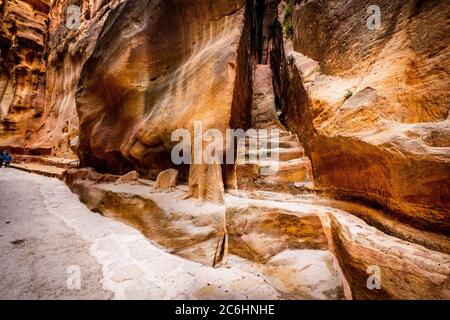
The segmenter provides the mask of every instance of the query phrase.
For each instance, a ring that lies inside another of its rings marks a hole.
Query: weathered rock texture
[[[332,235],[337,256],[341,267],[352,289],[353,298],[358,299],[450,299],[450,255],[432,251],[423,247],[394,238],[366,225],[359,219],[350,215],[336,213],[330,215]],[[366,284],[371,281],[368,276],[372,267],[380,268],[380,289],[372,289]]]
[[[0,48],[2,53],[0,91],[1,104],[0,143],[18,153],[43,154],[71,158],[75,157],[71,145],[78,135],[79,123],[76,109],[75,92],[83,64],[90,55],[109,12],[121,1],[75,0],[52,1],[46,0],[9,0],[0,2],[0,9],[2,16]],[[81,5],[80,27],[71,30],[66,27],[67,7],[72,4]]]
[[[37,80],[23,84],[29,95],[26,101],[39,104],[40,109],[37,113],[20,115],[20,120],[28,124],[15,125],[14,108],[10,108],[10,116],[4,120],[5,145],[13,146],[11,139],[20,141],[20,146],[62,157],[74,157],[75,150],[83,165],[89,165],[101,171],[108,171],[123,174],[133,169],[156,178],[157,173],[172,166],[170,152],[172,145],[171,134],[175,129],[184,128],[192,130],[194,121],[203,121],[203,129],[216,128],[223,132],[230,126],[246,127],[250,112],[246,107],[251,99],[251,72],[250,45],[251,23],[245,23],[245,0],[201,1],[140,1],[113,0],[109,1],[57,1],[38,6],[39,1],[33,1],[17,12],[23,15],[33,15],[36,10],[45,10],[45,15],[36,17],[23,24],[31,30],[29,38],[37,42],[37,46],[30,46],[36,53],[36,65],[47,66],[46,78],[40,77],[42,100],[36,99]],[[72,4],[81,6],[80,26],[71,30],[66,27],[67,7]],[[17,133],[8,133],[16,127],[25,132],[30,120],[36,128],[26,141]],[[6,74],[2,79],[6,106],[11,95],[11,82]],[[32,33],[37,27],[29,24],[38,18],[45,22],[37,21],[40,39],[34,39]],[[188,171],[183,165],[180,172],[182,178],[187,179]],[[5,33],[16,30],[3,23]],[[25,56],[27,47],[20,45],[21,55]],[[14,7],[17,1],[9,1]],[[15,38],[9,34],[4,37]]]
[[[436,251],[383,233],[348,212],[321,204],[319,198],[311,204],[297,197],[294,201],[279,201],[261,200],[227,195],[224,205],[206,204],[201,205],[197,199],[179,200],[186,186],[179,186],[167,192],[157,190],[154,185],[113,185],[113,176],[103,175],[87,169],[77,170],[70,169],[65,174],[66,183],[91,210],[95,210],[106,216],[116,217],[136,227],[157,243],[173,253],[211,266],[238,265],[245,269],[251,267],[252,273],[260,274],[286,298],[344,299],[344,288],[347,280],[351,293],[345,293],[346,298],[366,299],[448,299],[450,292],[450,256],[446,253]],[[379,268],[381,288],[377,289],[368,288],[371,267]]]
[[[316,185],[333,193],[366,199],[379,204],[388,212],[415,226],[448,234],[450,230],[450,133],[449,110],[450,103],[449,46],[448,5],[443,1],[379,1],[382,17],[381,29],[369,30],[366,25],[368,1],[296,1],[290,10],[291,14],[285,14],[286,3],[281,3],[279,10],[280,21],[286,18],[292,22],[281,21],[274,30],[274,45],[272,53],[272,65],[275,76],[275,91],[280,101],[288,126],[299,134],[311,159]],[[282,35],[282,23],[285,27],[292,23],[293,34],[292,41]]]
[[[335,258],[329,250],[328,243],[319,213],[298,207],[291,211],[286,209],[249,203],[243,199],[229,197],[224,205],[200,203],[197,199],[180,200],[186,186],[179,186],[169,191],[158,190],[155,183],[151,182],[147,185],[126,184],[118,185],[112,183],[114,176],[100,174],[90,169],[73,169],[66,171],[64,179],[73,192],[77,193],[90,209],[109,217],[114,217],[131,224],[156,243],[172,253],[211,266],[239,267],[261,277],[278,291],[283,298],[296,299],[343,299],[343,280],[334,262]],[[242,290],[248,289],[243,285]]]
[[[156,174],[172,165],[170,154],[171,148],[176,142],[171,141],[172,132],[183,127],[193,132],[194,121],[202,121],[203,129],[215,128],[224,132],[230,125],[235,88],[237,83],[239,45],[244,27],[244,1],[172,1],[124,1],[109,14],[92,54],[84,66],[77,89],[77,104],[80,123],[80,139],[78,151],[83,164],[90,165],[100,170],[118,172],[127,168],[134,168]],[[242,111],[244,106],[236,109]]]
[[[48,58],[46,78],[46,90],[45,111],[43,116],[46,120],[39,132],[36,144],[52,148],[53,155],[70,158],[75,157],[76,147],[78,143],[79,127],[75,94],[83,66],[92,53],[100,33],[108,16],[117,5],[124,1],[118,0],[85,0],[81,1],[55,1],[50,12],[50,23],[48,31],[48,41],[46,51]],[[70,4],[81,5],[80,27],[68,30],[66,23],[69,16],[67,11]]]
[[[0,146],[7,146],[14,150],[20,150],[34,139],[41,123],[45,100],[44,96],[46,63],[45,65],[44,49],[46,45],[46,36],[49,20],[50,0],[2,0],[0,4],[0,105]]]

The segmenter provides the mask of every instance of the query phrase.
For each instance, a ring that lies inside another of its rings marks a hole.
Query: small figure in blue
[[[10,163],[11,163],[13,159],[12,160],[12,156],[7,153],[4,153],[3,160],[5,164],[5,168],[9,168],[10,167]]]
[[[5,153],[5,151],[0,151],[0,169],[3,165]]]

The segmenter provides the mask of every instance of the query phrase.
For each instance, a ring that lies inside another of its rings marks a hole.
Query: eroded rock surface
[[[352,216],[339,213],[330,216],[332,233],[338,259],[352,290],[353,297],[357,299],[450,299],[450,255],[436,252],[386,235],[373,228],[369,227],[359,219]],[[368,273],[374,274],[379,271],[379,281],[380,289],[371,288],[368,283],[374,285],[368,277]]]
[[[179,199],[188,191],[183,185],[168,191],[158,190],[154,183],[138,185],[127,184],[117,185],[107,181],[112,179],[89,170],[81,170],[71,169],[66,172],[65,179],[69,186],[90,209],[108,217],[114,217],[131,224],[156,243],[172,253],[209,266],[222,267],[236,267],[255,275],[259,275],[279,292],[280,297],[290,299],[344,299],[343,286],[343,279],[335,264],[335,259],[329,248],[326,235],[318,212],[313,212],[299,206],[293,211],[283,208],[248,202],[240,198],[227,196],[223,205],[201,202],[197,199]],[[128,273],[121,269],[116,276],[118,280],[140,271],[132,266]],[[202,297],[210,298],[216,295],[214,287],[202,293]],[[246,290],[247,283],[243,281],[241,290]]]
[[[205,204],[196,199],[179,200],[189,190],[184,186],[178,186],[169,192],[157,190],[153,184],[117,186],[107,181],[112,179],[88,170],[73,170],[66,171],[66,181],[70,187],[90,209],[111,217],[115,217],[133,225],[158,244],[175,254],[210,266],[237,266],[254,274],[259,274],[279,292],[281,297],[291,299],[341,299],[345,298],[366,299],[448,299],[450,275],[450,256],[444,252],[440,252],[391,236],[376,229],[350,213],[329,205],[326,201],[296,198],[265,200],[234,196],[227,194],[224,205]],[[369,288],[368,283],[373,271],[370,267],[380,271],[381,289]],[[103,181],[100,185],[94,181]]]
[[[171,137],[173,130],[184,128],[193,132],[195,120],[202,121],[203,129],[214,128],[223,131],[229,127],[237,74],[239,44],[244,29],[244,1],[213,1],[184,1],[124,1],[110,13],[91,55],[83,68],[77,91],[77,108],[80,121],[80,142],[78,150],[82,163],[104,170],[115,172],[128,167],[152,173],[154,177],[163,169],[171,167],[170,151],[173,144]]]
[[[115,183],[116,184],[136,183],[137,183],[139,178],[139,174],[135,171],[130,171],[130,172],[124,175],[118,179]]]
[[[44,49],[46,45],[46,35],[49,22],[50,0],[7,0],[0,2],[0,104],[0,146],[22,151],[26,144],[34,140],[40,124],[45,102],[45,81],[46,65],[44,61]],[[37,152],[44,152],[47,150],[37,150]]]
[[[368,16],[365,2],[335,2],[307,1],[289,7],[290,15],[286,15],[287,5],[283,1],[279,8],[280,25],[274,28],[274,49],[272,53],[272,65],[275,76],[275,91],[281,103],[288,126],[299,134],[311,159],[316,186],[338,194],[364,198],[379,204],[402,220],[424,229],[448,234],[450,227],[450,200],[449,105],[449,37],[447,19],[449,8],[443,1],[382,1],[376,4],[382,9],[381,29],[369,30],[366,25]],[[292,24],[292,41],[283,35],[282,27]]]

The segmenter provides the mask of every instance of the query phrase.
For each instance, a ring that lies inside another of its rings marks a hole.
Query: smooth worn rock
[[[39,192],[45,197],[46,209],[79,232],[84,240],[92,242],[90,252],[103,267],[103,285],[119,299],[149,298],[302,299],[449,299],[450,201],[450,58],[448,23],[450,8],[444,1],[382,0],[375,4],[381,8],[381,25],[372,24],[369,1],[216,0],[0,0],[0,149],[13,154],[14,163],[0,175],[15,178],[16,169],[62,179],[86,206],[81,205],[57,183],[40,183]],[[247,130],[246,139],[227,140],[228,129]],[[34,243],[32,239],[13,239],[6,244],[19,247]],[[222,156],[243,146],[247,149],[221,163]],[[81,16],[69,16],[72,6],[79,6]],[[155,248],[144,236],[162,248]],[[254,130],[277,129],[264,133]]]
[[[139,174],[135,171],[132,171],[119,178],[115,183],[116,184],[122,184],[133,183],[137,183],[139,178]]]
[[[351,288],[353,297],[357,299],[439,299],[448,300],[450,296],[450,255],[433,251],[425,248],[387,235],[367,225],[360,219],[345,213],[330,214],[332,235],[337,257]],[[374,287],[378,283],[380,287]]]
[[[194,121],[201,121],[204,130],[215,128],[224,134],[230,123],[232,114],[242,112],[244,104],[235,97],[236,86],[241,83],[237,78],[243,67],[239,62],[241,51],[246,51],[246,41],[241,49],[245,17],[244,12],[245,0],[197,1],[174,0],[143,1],[125,0],[114,7],[104,20],[105,27],[95,43],[92,53],[82,67],[81,75],[77,85],[76,96],[77,108],[80,124],[80,140],[78,152],[82,165],[91,166],[99,170],[119,173],[134,169],[153,178],[161,171],[173,167],[170,150],[177,142],[171,141],[172,133],[177,129],[183,128],[193,133]],[[212,190],[213,196],[205,195],[205,199],[220,200],[216,193],[223,183],[220,177],[216,178],[216,172],[207,170],[207,190]],[[203,198],[203,189],[197,197]]]
[[[103,182],[99,184],[86,181],[90,175],[77,175],[74,169],[65,173],[79,178],[67,178],[70,187],[88,207],[109,217],[116,217],[133,225],[153,241],[167,250],[182,257],[216,268],[237,267],[255,276],[258,275],[277,290],[281,297],[292,299],[339,299],[343,297],[342,278],[333,263],[333,255],[328,251],[329,247],[319,213],[307,212],[301,208],[293,210],[261,204],[249,204],[243,199],[235,198],[234,202],[223,205],[204,203],[199,207],[200,201],[195,199],[179,200],[183,192],[175,188],[169,192],[155,190],[149,194],[147,185],[118,185]],[[156,261],[161,257],[151,248],[132,239],[127,246],[131,257],[137,261],[143,261],[145,269],[151,268],[157,277],[169,270],[184,270],[175,258],[167,259],[161,263]],[[209,286],[199,289],[193,293],[197,298],[232,297],[244,299],[256,295],[258,290],[251,290],[245,280],[241,285],[245,287],[245,291],[234,280],[221,287],[213,288]],[[133,280],[140,275],[135,266],[113,266],[113,280],[117,282]],[[177,277],[166,277],[165,286],[174,286],[179,288],[190,286],[188,277],[184,280]],[[102,254],[102,250],[114,248],[113,242],[104,241],[98,249],[102,255],[112,259],[117,257]],[[267,293],[259,292],[261,298]]]
[[[174,187],[177,185],[178,175],[178,170],[174,169],[168,169],[158,174],[155,187],[158,189],[166,189]]]
[[[311,249],[327,249],[328,245],[320,218],[317,214],[304,214],[287,210],[253,205],[240,207],[231,207],[227,209],[226,223],[226,227],[228,238],[228,252],[245,258],[249,260],[253,260],[265,263],[274,256],[288,248],[293,250],[306,248]]]
[[[36,136],[43,121],[42,115],[44,111],[45,95],[45,84],[46,66],[44,60],[44,50],[46,43],[47,26],[49,22],[50,0],[5,0],[0,2],[0,105],[0,148],[7,147],[12,150],[23,151],[25,144],[31,144],[36,141]],[[34,150],[37,153],[50,151],[43,148]]]

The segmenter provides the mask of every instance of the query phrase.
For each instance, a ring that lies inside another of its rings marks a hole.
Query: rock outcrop
[[[116,184],[136,183],[137,183],[139,178],[139,174],[135,171],[130,171],[130,172],[124,175],[118,179],[115,183]]]
[[[110,12],[121,0],[101,1],[96,0],[70,1],[30,0],[7,0],[0,3],[1,21],[0,49],[2,53],[0,91],[2,113],[0,127],[0,144],[19,154],[49,155],[74,159],[75,155],[71,143],[78,136],[79,128],[75,97],[76,86],[79,80],[82,66],[91,53],[104,22]],[[80,24],[71,29],[67,28],[67,20],[70,16],[68,9],[69,5],[77,5],[81,7],[79,20]]]
[[[46,96],[43,115],[45,121],[39,131],[36,144],[50,148],[54,156],[70,158],[76,158],[76,152],[79,139],[79,120],[77,112],[77,106],[75,95],[83,66],[92,53],[100,33],[108,16],[115,7],[123,1],[119,0],[85,0],[81,1],[54,1],[50,13],[50,23],[48,28],[46,53],[48,57],[46,77]],[[69,5],[80,5],[80,16],[75,18],[75,24],[69,28],[71,15]],[[125,173],[130,170],[126,170],[120,173]]]
[[[319,213],[300,206],[288,210],[252,201],[228,196],[224,204],[201,203],[195,199],[180,199],[186,186],[178,186],[169,191],[162,191],[156,188],[156,183],[144,184],[113,184],[114,177],[100,174],[88,169],[71,169],[66,171],[64,179],[73,192],[77,193],[89,209],[99,212],[105,216],[118,218],[134,226],[156,243],[172,253],[211,266],[232,266],[262,277],[265,281],[279,292],[281,297],[288,299],[344,299],[343,280],[329,247]]]
[[[338,260],[352,291],[353,298],[360,299],[450,299],[450,255],[432,251],[419,246],[389,236],[373,228],[369,227],[359,219],[352,216],[340,213],[330,214],[332,235]],[[375,281],[371,281],[370,275],[379,275],[379,288],[375,287]]]

